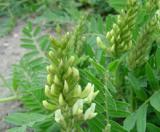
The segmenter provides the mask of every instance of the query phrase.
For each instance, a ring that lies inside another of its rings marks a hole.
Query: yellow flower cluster
[[[112,28],[110,32],[107,33],[106,37],[109,41],[110,42],[110,46],[108,51],[111,52],[112,55],[117,57],[126,51],[131,48],[132,44],[132,30],[134,26],[136,16],[138,8],[137,0],[128,0],[128,4],[127,5],[126,10],[122,10],[118,16],[117,15],[117,19],[116,23],[114,23]]]
[[[75,124],[79,121],[84,121],[92,118],[96,116],[95,108],[96,104],[92,103],[99,91],[94,92],[94,87],[95,86],[90,83],[87,84],[85,88],[82,89],[81,85],[79,83],[80,77],[78,68],[76,66],[76,62],[79,58],[75,55],[74,56],[74,52],[72,49],[74,48],[73,41],[71,43],[70,38],[71,37],[68,33],[60,43],[53,38],[51,38],[52,44],[52,48],[48,55],[51,61],[51,63],[47,68],[48,73],[47,78],[47,83],[45,87],[45,94],[48,98],[49,99],[43,101],[43,104],[46,109],[51,110],[55,113],[55,121],[59,123],[60,124],[62,129],[60,130],[67,132],[76,131]],[[91,106],[87,109],[84,109],[84,104],[88,104]]]
[[[149,52],[152,45],[153,40],[153,36],[154,32],[158,29],[159,31],[160,27],[160,10],[158,10],[155,14],[146,24],[143,29],[139,36],[136,44],[134,48],[130,52],[128,58],[128,65],[130,69],[135,69],[135,68],[140,66],[144,64],[148,59]]]

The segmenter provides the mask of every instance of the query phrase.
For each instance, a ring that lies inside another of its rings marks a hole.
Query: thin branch
[[[0,103],[4,103],[17,100],[18,98],[18,96],[14,96],[16,95],[4,98],[0,98]]]

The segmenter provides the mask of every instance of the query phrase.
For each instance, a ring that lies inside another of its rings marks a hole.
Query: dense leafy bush
[[[39,27],[35,28],[29,23],[23,30],[22,45],[26,50],[26,52],[18,64],[13,65],[12,82],[12,87],[15,93],[12,98],[8,98],[8,100],[17,99],[22,103],[22,110],[18,111],[7,116],[5,121],[16,126],[8,131],[10,132],[25,131],[30,130],[37,131],[56,132],[60,131],[69,132],[102,132],[100,131],[109,132],[160,132],[160,98],[159,77],[160,63],[159,59],[160,53],[159,39],[160,31],[160,4],[158,0],[139,1],[137,0],[125,0],[121,1],[113,0],[108,0],[109,4],[115,9],[116,15],[108,15],[105,20],[99,16],[90,16],[82,19],[74,31],[60,36],[54,37],[46,35],[42,35]],[[7,101],[7,99],[1,99],[0,102]],[[83,3],[89,3],[89,1],[80,1]]]

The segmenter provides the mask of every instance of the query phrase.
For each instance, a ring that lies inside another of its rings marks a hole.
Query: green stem
[[[108,105],[106,93],[106,90],[104,91],[105,95],[105,106],[106,118],[107,123],[108,125],[110,121],[109,117],[110,118],[109,116]]]
[[[18,99],[18,97],[14,95],[15,96],[12,96],[4,98],[0,98],[0,103],[3,103],[16,100]]]
[[[135,109],[135,102],[134,93],[131,87],[130,89],[130,101],[131,107],[131,111],[132,113]]]

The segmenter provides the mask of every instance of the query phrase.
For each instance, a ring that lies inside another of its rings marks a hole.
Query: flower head
[[[73,106],[73,110],[72,108],[73,115],[81,115],[83,112],[83,103],[84,103],[83,99],[80,99],[78,100],[77,101]]]
[[[60,123],[64,121],[64,118],[62,114],[60,109],[59,109],[55,111],[55,121],[58,123]]]
[[[96,104],[94,103],[91,104],[91,105],[86,111],[84,115],[84,120],[87,120],[93,118],[98,114],[96,113],[95,112],[95,108]]]

